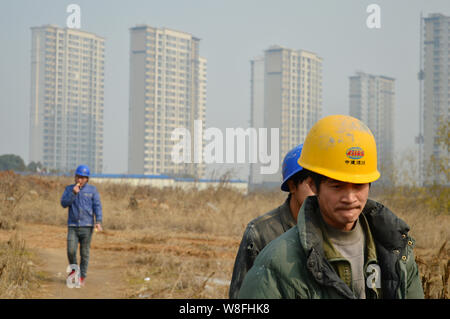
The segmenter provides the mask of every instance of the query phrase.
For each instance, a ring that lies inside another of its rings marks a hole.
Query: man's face
[[[315,195],[313,191],[311,189],[308,182],[309,182],[310,177],[308,177],[308,178],[304,180],[296,186],[294,184],[292,181],[289,181],[288,184],[290,191],[290,192],[297,202],[299,206],[299,208],[301,207],[305,199],[309,196]]]
[[[305,199],[309,196],[314,195],[310,187],[308,182],[310,178],[309,177],[297,185],[296,186],[292,180],[288,180],[288,185],[291,197],[289,204],[291,213],[295,221],[297,221],[298,214],[301,207]]]
[[[369,184],[356,184],[338,181],[328,178],[321,182],[319,193],[318,194],[314,183],[310,184],[311,187],[317,194],[320,210],[324,221],[329,225],[335,228],[350,231],[361,213],[367,201],[369,192]]]
[[[77,175],[75,175],[75,183],[80,183],[80,187],[82,187],[87,183],[88,179],[88,177]]]

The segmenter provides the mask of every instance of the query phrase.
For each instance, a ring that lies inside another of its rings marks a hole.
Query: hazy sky
[[[81,6],[81,29],[106,37],[104,136],[104,173],[124,173],[127,169],[129,73],[129,28],[139,24],[170,28],[187,32],[201,39],[200,54],[208,59],[206,127],[248,127],[250,115],[250,59],[261,54],[271,45],[276,44],[295,49],[303,49],[315,52],[323,58],[323,115],[349,114],[348,79],[357,70],[396,78],[395,144],[398,152],[414,147],[414,138],[418,133],[418,88],[420,11],[425,15],[437,12],[450,15],[450,0],[414,1],[410,0],[368,1],[363,0],[255,1],[235,0],[219,1],[208,0],[164,1],[80,1],[49,1],[1,0],[0,7],[0,154],[12,153],[20,155],[28,164],[30,84],[30,71],[31,27],[54,23],[65,28],[68,15],[65,8],[72,3]],[[370,29],[366,26],[367,6],[374,3],[381,7],[381,29]],[[247,178],[247,172],[242,166],[238,177]]]

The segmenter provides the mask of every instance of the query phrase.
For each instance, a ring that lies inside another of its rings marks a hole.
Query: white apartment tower
[[[201,120],[202,125],[200,129],[204,132],[205,126],[206,96],[206,59],[199,56],[199,48],[200,40],[188,33],[164,28],[156,28],[144,25],[130,28],[131,37],[130,44],[130,84],[128,170],[130,174],[147,174],[151,175],[168,174],[174,176],[189,176],[197,178],[204,177],[204,163],[194,163],[194,143],[200,143],[204,146],[202,136],[194,133],[194,121]],[[171,134],[177,128],[184,128],[190,131],[191,139],[191,155],[192,163],[175,164],[171,156],[174,145],[180,141],[171,140]]]
[[[264,128],[264,69],[264,57],[260,56],[250,61],[251,65],[251,106],[250,108],[251,112],[250,117],[251,127],[256,128],[254,129]],[[261,163],[252,163],[250,166],[250,172],[249,181],[251,185],[258,185],[263,183],[263,175],[260,174]]]
[[[279,128],[279,147],[280,169],[276,174],[268,175],[259,175],[258,164],[251,164],[250,171],[250,184],[257,184],[278,185],[281,180],[281,164],[284,157],[292,148],[304,142],[307,133],[317,120],[321,117],[322,109],[322,58],[314,53],[303,50],[297,50],[276,46],[272,46],[264,52],[264,58],[259,58],[251,61],[252,71],[251,93],[252,127],[260,127],[261,123],[270,132],[271,128]]]
[[[81,164],[87,164],[93,173],[101,173],[103,168],[103,121],[104,99],[104,38],[78,29],[62,28],[50,24],[38,27],[32,27],[31,68],[30,141],[29,155],[30,161],[41,162],[46,168],[63,171],[71,171]]]
[[[381,175],[380,182],[393,182],[391,176],[394,160],[394,125],[395,103],[395,79],[389,77],[373,75],[362,72],[358,72],[355,76],[350,76],[349,95],[349,101],[350,105],[349,110],[350,115],[359,119],[369,127],[375,138],[377,146],[377,160]]]
[[[423,98],[423,161],[424,165],[422,175],[426,184],[436,183],[441,184],[448,184],[447,177],[443,171],[433,170],[429,161],[433,155],[435,162],[441,162],[448,170],[448,159],[449,154],[448,145],[443,145],[438,142],[438,130],[441,125],[448,125],[449,117],[450,95],[449,96],[450,84],[449,80],[450,48],[450,17],[442,14],[431,14],[424,19],[423,66],[424,75]]]

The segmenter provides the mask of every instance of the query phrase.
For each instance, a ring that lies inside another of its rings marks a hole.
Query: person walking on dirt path
[[[288,197],[282,205],[275,209],[263,215],[256,218],[249,223],[246,228],[236,256],[232,277],[229,290],[229,297],[233,299],[237,298],[240,287],[248,271],[252,266],[257,255],[268,243],[285,232],[296,224],[298,213],[303,202],[307,196],[314,195],[306,181],[307,176],[302,168],[298,163],[298,160],[302,151],[302,144],[297,146],[288,152],[283,160],[282,169],[283,183],[282,181],[281,190],[289,193]]]
[[[424,295],[418,269],[413,251],[416,241],[408,234],[410,227],[386,207],[375,201],[368,199],[370,184],[381,176],[377,168],[377,155],[375,139],[367,126],[357,118],[341,115],[332,115],[319,120],[310,130],[305,140],[301,156],[298,162],[310,174],[309,185],[317,195],[308,197],[304,202],[300,210],[297,225],[273,241],[261,251],[245,278],[239,293],[239,298],[247,298],[362,299],[423,299]]]
[[[98,231],[102,231],[102,207],[99,194],[96,187],[88,184],[90,173],[88,166],[84,165],[79,165],[75,172],[75,183],[66,187],[61,199],[61,204],[63,208],[69,207],[68,216],[67,254],[70,265],[78,265],[77,260],[77,255],[78,245],[80,245],[80,284],[84,285],[88,267],[89,260],[90,244],[93,230]],[[73,269],[69,276],[75,274],[75,269]]]

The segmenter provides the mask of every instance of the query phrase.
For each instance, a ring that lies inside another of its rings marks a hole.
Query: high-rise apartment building
[[[87,164],[93,173],[101,173],[103,164],[103,121],[104,99],[104,39],[94,34],[76,29],[64,28],[51,25],[46,25],[38,27],[32,27],[31,70],[30,141],[29,155],[30,161],[41,162],[46,168],[64,171],[74,170],[79,164]]]
[[[349,110],[350,115],[359,119],[369,127],[375,138],[377,146],[377,156],[378,166],[381,172],[380,182],[393,182],[391,176],[394,160],[394,126],[395,104],[395,79],[389,77],[367,74],[362,72],[358,72],[355,76],[350,76],[349,95],[349,101],[350,105]]]
[[[264,63],[264,57],[260,56],[250,61],[251,65],[251,106],[250,108],[251,112],[250,117],[251,127],[256,128],[254,129],[264,128],[264,76],[265,72]],[[250,171],[249,180],[250,184],[254,185],[258,185],[263,183],[263,176],[260,172],[261,163],[252,163],[250,166]]]
[[[188,33],[164,28],[156,28],[144,25],[140,25],[130,29],[131,38],[130,45],[130,86],[128,168],[129,173],[136,174],[166,174],[178,176],[204,177],[204,163],[194,163],[194,151],[200,152],[201,148],[194,149],[194,144],[205,146],[202,138],[195,129],[194,121],[201,120],[202,126],[200,130],[204,131],[206,104],[206,59],[199,56],[199,49],[200,39],[195,37]],[[172,152],[174,145],[179,142],[171,139],[171,134],[177,128],[184,128],[190,131],[191,139],[191,163],[176,164],[172,158]],[[201,158],[202,154],[197,154],[197,158]]]
[[[436,163],[442,163],[448,170],[448,147],[443,143],[439,143],[438,135],[438,131],[441,125],[448,125],[449,118],[450,94],[449,96],[450,84],[449,80],[450,48],[450,17],[442,14],[431,14],[424,19],[423,42],[423,115],[423,155],[422,176],[426,184],[436,183],[443,184],[449,184],[445,174]],[[435,166],[430,162],[433,155]]]
[[[308,132],[315,122],[321,117],[322,107],[322,58],[314,53],[303,50],[297,50],[276,46],[272,46],[264,52],[264,58],[255,59],[251,62],[252,68],[252,80],[251,84],[252,100],[252,127],[258,127],[262,124],[266,129],[279,128],[279,149],[280,167],[284,157],[290,149],[299,144],[303,143]],[[276,174],[259,175],[258,164],[252,164],[250,168],[250,184],[260,184],[275,185],[281,182],[281,167]]]

